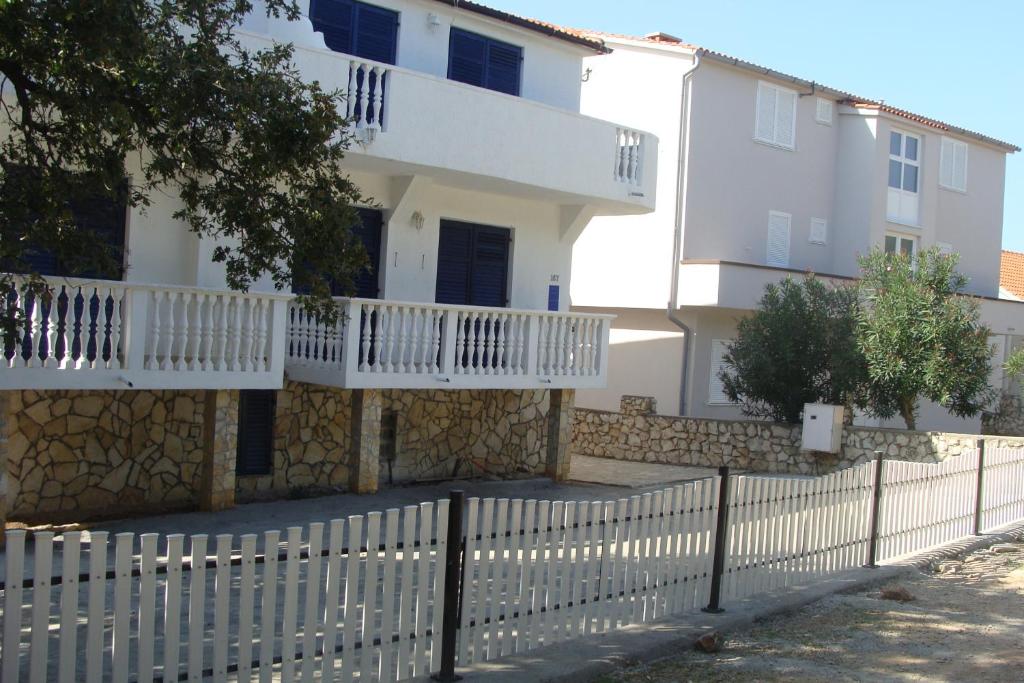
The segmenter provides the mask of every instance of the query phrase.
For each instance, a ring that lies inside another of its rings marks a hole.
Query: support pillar
[[[575,389],[551,389],[549,393],[549,409],[547,419],[546,463],[545,474],[557,483],[568,480],[571,458],[571,433],[573,418],[575,398]]]
[[[349,488],[351,492],[359,494],[371,494],[377,492],[380,466],[380,449],[383,395],[380,389],[357,389],[352,391],[350,462],[350,477]]]
[[[0,549],[5,548],[5,529],[8,510],[10,503],[9,498],[8,447],[9,430],[13,428],[13,415],[11,411],[11,396],[13,392],[7,391],[0,391]]]
[[[218,511],[234,507],[235,503],[237,441],[239,424],[239,390],[207,390],[205,394],[203,421],[203,455],[200,490],[199,506],[202,511]]]

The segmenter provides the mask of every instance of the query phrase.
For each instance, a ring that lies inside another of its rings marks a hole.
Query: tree
[[[254,50],[242,46],[234,31],[253,5],[246,0],[0,0],[0,85],[4,94],[0,119],[0,270],[28,271],[26,256],[33,250],[50,251],[73,272],[111,270],[112,254],[76,224],[71,209],[77,202],[97,198],[117,199],[144,210],[155,192],[177,195],[183,203],[174,216],[199,235],[218,240],[212,259],[225,264],[229,288],[245,291],[255,279],[268,272],[278,290],[296,287],[309,293],[304,303],[328,318],[336,313],[330,298],[330,283],[350,291],[354,277],[366,264],[365,250],[350,228],[359,220],[353,205],[365,199],[339,166],[349,143],[340,92],[325,92],[315,83],[304,83],[293,64],[290,44]],[[294,20],[299,16],[294,0],[267,0],[268,13]],[[10,275],[0,275],[3,292],[14,286]],[[29,288],[46,292],[41,279],[31,278]],[[3,320],[11,330],[10,310]]]
[[[864,369],[854,340],[856,293],[851,287],[831,287],[809,274],[801,283],[787,278],[778,285],[768,284],[754,314],[738,322],[736,338],[730,345],[724,359],[726,367],[720,374],[729,400],[741,402],[744,415],[771,419],[778,422],[798,423],[805,403],[847,404],[862,378]]]
[[[957,255],[944,255],[933,249],[923,252],[913,260],[903,255],[887,254],[877,250],[862,258],[861,305],[858,310],[857,341],[867,367],[867,381],[858,400],[870,414],[884,418],[900,414],[908,429],[915,430],[918,402],[923,398],[939,404],[956,416],[966,417],[975,415],[989,405],[993,395],[988,385],[990,373],[989,363],[993,350],[988,341],[990,330],[979,322],[978,303],[962,293],[968,279],[956,271]]]

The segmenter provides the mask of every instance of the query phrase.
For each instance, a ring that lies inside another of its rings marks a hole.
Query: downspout
[[[683,75],[680,104],[679,133],[674,233],[672,257],[670,294],[667,310],[667,318],[682,330],[684,335],[683,356],[679,395],[679,415],[686,415],[687,378],[691,351],[692,329],[677,315],[678,301],[679,270],[682,248],[685,198],[688,164],[687,165],[690,104],[689,89],[693,75],[700,66],[700,50],[694,52],[694,65]]]

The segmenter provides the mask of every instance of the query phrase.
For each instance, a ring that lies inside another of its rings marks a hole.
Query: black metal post
[[[461,616],[462,565],[464,546],[462,540],[462,521],[464,506],[464,492],[460,490],[452,490],[450,496],[445,563],[445,573],[441,643],[441,664],[439,672],[432,677],[435,681],[450,683],[461,679],[455,673],[455,663],[458,637],[457,631]]]
[[[976,501],[974,523],[974,535],[978,536],[982,535],[983,499],[984,466],[985,454],[985,439],[977,439],[977,446],[979,455],[978,462],[976,489]]]
[[[729,498],[728,497],[729,467],[723,466],[719,468],[720,484],[714,551],[709,605],[701,610],[708,613],[719,613],[723,611],[720,604],[722,578],[724,571],[725,556],[727,537]]]
[[[882,480],[884,455],[883,451],[876,451],[876,466],[873,491],[873,500],[871,512],[868,551],[868,558],[865,567],[870,568],[877,568],[876,560],[878,540],[878,526],[882,493]]]

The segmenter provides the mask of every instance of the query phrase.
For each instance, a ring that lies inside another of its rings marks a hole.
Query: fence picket
[[[260,664],[259,677],[260,683],[271,683],[274,673],[274,656],[276,633],[276,617],[278,570],[278,557],[280,546],[280,531],[267,531],[264,535],[264,554],[265,560],[261,577],[260,642]]]
[[[413,675],[422,675],[428,673],[428,647],[429,643],[427,638],[428,620],[429,572],[431,537],[433,518],[433,503],[425,502],[420,504],[419,523],[419,543],[416,574],[417,582],[414,625],[415,631],[413,670]]]
[[[360,680],[370,680],[374,670],[379,671],[379,665],[374,668],[376,649],[373,644],[376,633],[376,618],[378,597],[381,588],[379,578],[379,557],[381,512],[371,512],[366,515],[366,545],[367,551],[364,576],[363,607],[362,624],[360,630],[362,646],[360,653]],[[385,637],[380,633],[382,645]]]
[[[516,639],[514,651],[519,654],[530,648],[530,634],[533,611],[535,606],[533,586],[533,576],[535,565],[536,514],[537,502],[529,498],[524,505],[523,534],[521,545],[521,552],[523,557],[519,592],[520,596],[519,609],[519,615],[516,621]]]
[[[35,557],[33,576],[29,681],[45,681],[47,677],[48,661],[49,627],[51,604],[51,584],[53,545],[54,533],[49,531],[42,531],[34,534],[33,552]],[[115,650],[116,654],[127,657],[127,638],[122,636],[120,650]],[[120,621],[125,622],[128,617],[126,608]],[[125,674],[127,671],[127,659],[125,659]],[[119,541],[118,548],[122,551],[122,545]],[[115,648],[118,641],[115,635]],[[116,622],[115,627],[123,625]]]
[[[550,501],[539,501],[537,506],[535,555],[533,565],[531,600],[531,616],[529,628],[529,644],[527,649],[533,649],[539,646],[542,633],[542,615],[544,603],[545,568],[548,564],[546,556],[548,532],[547,531],[550,520]]]
[[[75,531],[63,532],[61,553],[62,559],[60,602],[59,651],[58,680],[62,683],[71,683],[76,680],[77,660],[77,645],[79,590],[79,568],[81,532]]]
[[[379,671],[379,679],[386,682],[395,680],[396,651],[393,636],[395,632],[394,625],[394,612],[396,571],[399,519],[400,512],[396,507],[386,511],[385,516],[384,564],[382,594],[381,643]]]
[[[487,659],[484,638],[487,632],[487,606],[490,595],[489,584],[489,573],[492,565],[491,556],[491,536],[493,520],[494,498],[485,498],[482,502],[480,514],[480,528],[479,561],[477,565],[477,577],[473,633],[473,649],[472,660],[478,663]]]
[[[450,509],[450,502],[447,498],[437,501],[436,510],[436,544],[434,552],[434,564],[435,572],[432,599],[432,637],[430,647],[429,673],[440,671],[441,659],[443,616],[443,608],[447,567],[445,561],[449,539],[447,538]]]
[[[479,511],[479,498],[472,497],[467,500],[467,515],[463,571],[463,586],[461,616],[459,634],[460,639],[458,661],[464,665],[468,665],[473,661],[470,652],[470,647],[473,637],[473,630],[470,625],[472,618],[474,603],[466,598],[472,595],[478,562],[476,552],[476,545],[477,523]]]
[[[587,562],[588,571],[586,581],[584,615],[585,620],[583,630],[585,635],[592,633],[597,626],[596,622],[598,617],[597,606],[602,601],[598,571],[601,561],[601,533],[603,529],[602,520],[603,504],[595,501],[590,503],[590,511],[589,550]]]
[[[504,571],[506,571],[505,548],[508,511],[508,498],[501,498],[496,501],[494,529],[493,559],[490,563],[493,574],[493,580],[487,591],[490,597],[487,614],[488,622],[487,628],[486,659],[492,659],[500,654],[498,639],[499,627],[504,601],[502,591],[505,581]]]
[[[348,516],[347,556],[342,636],[342,658],[341,681],[349,681],[352,677],[357,656],[356,639],[358,613],[359,573],[361,562],[362,523],[364,518],[360,515]],[[403,554],[411,562],[413,547],[413,540],[407,532]],[[403,581],[403,595],[410,595],[412,586],[406,586]],[[406,508],[406,529],[409,530],[409,508]],[[408,640],[408,630],[404,627],[401,635]],[[411,523],[415,523],[415,515],[413,511]],[[399,679],[404,676],[400,668]],[[403,601],[402,608],[407,608]]]
[[[564,501],[554,501],[551,505],[551,513],[550,518],[544,520],[544,524],[549,528],[548,545],[548,552],[545,564],[547,581],[544,592],[543,613],[543,632],[542,639],[545,646],[553,643],[556,607],[555,589],[557,579],[558,551],[561,540],[564,521]]]
[[[112,676],[115,681],[127,680],[129,668],[131,603],[133,541],[134,535],[129,532],[117,534],[115,544],[113,636],[112,665]],[[46,679],[33,676],[32,680],[38,681]]]
[[[205,627],[205,584],[207,536],[203,533],[191,536],[189,604],[187,631],[187,673],[189,682],[201,681],[203,666],[203,642]],[[117,605],[115,600],[115,614]]]
[[[314,663],[314,654],[316,649],[319,614],[320,581],[322,562],[323,522],[314,522],[309,524],[308,537],[308,559],[306,567],[305,593],[302,638],[302,657],[300,665],[300,675],[303,682],[313,681]]]
[[[241,547],[240,551],[241,571],[240,570],[237,657],[238,667],[237,676],[239,683],[250,683],[252,674],[253,636],[254,614],[255,579],[255,554],[257,539],[256,534],[245,534],[240,537]]]
[[[24,552],[26,532],[20,529],[14,529],[6,532],[6,561],[4,603],[4,626],[2,676],[4,681],[19,681],[21,623],[22,619],[23,605]],[[95,627],[90,627],[90,633],[100,628],[97,618]],[[97,675],[91,680],[98,681]]]
[[[281,683],[291,683],[295,677],[295,662],[299,579],[301,555],[302,528],[293,526],[287,529],[285,574],[282,631],[281,636],[281,667],[280,671]],[[349,645],[346,641],[345,646]]]
[[[137,671],[137,680],[141,683],[150,683],[154,676],[154,641],[156,598],[156,562],[158,534],[148,533],[140,536],[141,549],[140,562],[140,580],[138,610]]]
[[[515,632],[518,628],[519,620],[517,615],[522,608],[522,582],[519,577],[520,559],[520,546],[522,526],[522,509],[523,501],[519,499],[513,499],[510,504],[510,521],[509,526],[508,561],[505,588],[506,601],[505,614],[501,639],[501,656],[510,655],[514,644]],[[443,567],[443,562],[438,564]]]

